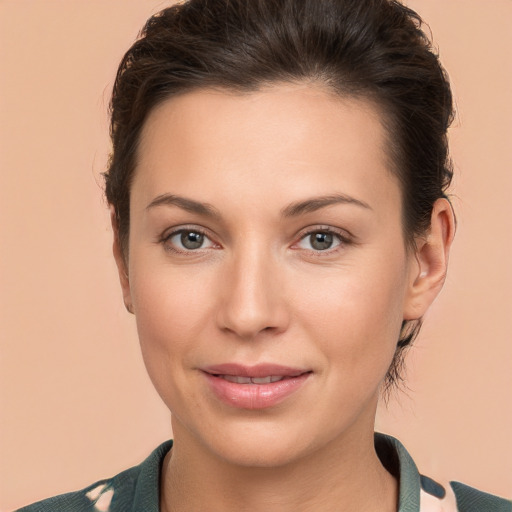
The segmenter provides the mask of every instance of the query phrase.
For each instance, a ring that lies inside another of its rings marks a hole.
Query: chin
[[[340,437],[340,432],[351,428],[349,418],[344,426],[342,421],[336,424],[331,424],[331,428],[326,428],[325,422],[321,422],[324,428],[319,428],[318,420],[309,424],[302,414],[300,418],[259,418],[254,415],[241,420],[229,422],[218,422],[215,428],[193,433],[200,438],[200,444],[207,449],[214,458],[220,459],[229,464],[235,466],[249,468],[275,468],[293,465],[298,462],[325,451],[330,453],[332,444]]]
[[[293,422],[259,417],[253,413],[244,418],[225,418],[212,422],[194,422],[194,426],[180,423],[173,416],[173,430],[176,442],[201,450],[202,454],[196,452],[197,456],[220,460],[230,465],[249,468],[267,468],[285,466],[299,459],[312,449],[305,435],[303,422]],[[197,425],[202,425],[198,430]]]
[[[285,440],[280,436],[276,436],[272,439],[265,439],[266,435],[258,438],[243,438],[226,443],[226,446],[215,447],[218,455],[220,457],[230,464],[241,467],[252,468],[275,468],[289,465],[306,456],[309,450],[307,446],[289,437]]]

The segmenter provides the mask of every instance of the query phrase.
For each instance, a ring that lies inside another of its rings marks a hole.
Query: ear
[[[415,261],[411,265],[409,277],[409,285],[404,307],[404,320],[415,320],[421,318],[426,312],[442,288],[445,280],[447,270],[449,251],[455,232],[455,221],[452,207],[447,199],[442,198],[436,201],[432,210],[430,230],[427,235],[416,240]]]
[[[120,243],[119,230],[116,212],[113,206],[110,206],[110,214],[113,233],[113,254],[117,266],[119,278],[122,290],[124,302],[127,311],[133,314],[134,313],[130,287],[127,262]]]

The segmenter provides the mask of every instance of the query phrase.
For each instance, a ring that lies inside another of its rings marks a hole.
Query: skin
[[[126,306],[135,314],[145,364],[156,389],[171,411],[175,446],[165,460],[162,475],[161,510],[277,511],[330,510],[392,511],[397,509],[397,483],[378,460],[373,444],[373,429],[379,390],[393,356],[402,320],[421,318],[443,285],[453,228],[451,208],[445,200],[435,202],[430,232],[416,241],[417,251],[406,250],[401,222],[401,191],[397,180],[387,167],[386,136],[376,107],[367,101],[332,96],[318,84],[279,84],[245,95],[213,90],[195,91],[164,102],[149,115],[143,130],[131,195],[129,245],[127,255],[121,251],[114,222],[114,249]],[[303,386],[280,404],[261,410],[239,409],[223,403],[212,393],[201,369],[209,365],[231,362],[249,365],[265,362],[306,369],[312,373]],[[201,248],[187,250],[181,243],[180,229],[206,234]],[[333,247],[322,251],[312,244],[311,233],[321,233],[332,232]],[[212,215],[181,201],[162,200],[163,195],[183,197],[206,206]],[[337,195],[344,201],[308,203],[309,208],[294,208],[299,203]]]

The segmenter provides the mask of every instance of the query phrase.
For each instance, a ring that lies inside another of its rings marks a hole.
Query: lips
[[[252,410],[268,408],[277,405],[300,390],[312,374],[310,370],[295,368],[272,364],[261,364],[254,366],[249,366],[230,363],[207,367],[202,369],[211,390],[216,398],[233,407]]]
[[[233,382],[239,384],[267,384],[275,382],[282,380],[287,377],[281,376],[277,376],[255,377],[250,377],[230,375],[217,375],[217,377],[222,378],[230,382]]]

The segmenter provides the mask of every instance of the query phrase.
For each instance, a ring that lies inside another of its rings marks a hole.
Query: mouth
[[[309,370],[300,368],[294,368],[271,364],[262,364],[254,366],[245,366],[232,363],[203,368],[202,371],[214,396],[230,406],[243,409],[263,409],[277,405],[298,392],[309,379],[313,372]]]
[[[291,377],[279,376],[251,377],[240,376],[232,375],[228,375],[212,374],[212,376],[219,378],[225,379],[226,381],[231,382],[238,384],[268,384],[280,381]]]
[[[202,371],[217,377],[232,377],[236,378],[240,377],[244,377],[251,380],[255,379],[255,383],[268,383],[268,379],[271,379],[270,382],[292,377],[295,377],[312,371],[306,368],[286,366],[272,363],[262,363],[255,365],[246,365],[235,363],[223,363],[202,368]],[[257,379],[266,379],[266,382],[258,382]],[[243,382],[238,383],[251,383],[247,380]]]

